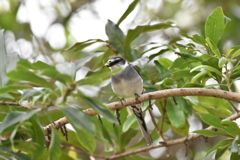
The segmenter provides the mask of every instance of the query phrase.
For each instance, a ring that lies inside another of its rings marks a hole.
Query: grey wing
[[[139,76],[141,79],[142,79],[140,74],[136,68],[131,64],[129,64],[135,71]],[[141,94],[143,94],[144,90],[144,87],[143,89]]]
[[[133,67],[136,72],[137,72],[139,76],[141,76],[137,69],[135,68],[137,67],[135,67],[131,64],[130,63],[131,67]]]

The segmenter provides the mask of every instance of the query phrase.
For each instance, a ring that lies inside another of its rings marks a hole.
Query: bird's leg
[[[124,100],[126,99],[122,98],[118,101],[120,101],[123,106],[123,101],[126,101]]]
[[[135,95],[135,100],[140,102],[142,102],[138,100],[138,97],[140,97],[137,93],[133,94]]]

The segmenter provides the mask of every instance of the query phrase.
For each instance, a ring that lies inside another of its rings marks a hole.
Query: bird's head
[[[125,68],[128,64],[125,59],[124,59],[121,57],[113,57],[109,59],[105,64],[106,67],[108,67],[113,71],[115,71],[117,68],[117,70],[121,69],[121,70]]]

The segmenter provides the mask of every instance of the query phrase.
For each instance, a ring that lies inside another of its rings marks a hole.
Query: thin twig
[[[151,109],[149,107],[148,109],[149,113],[154,126],[157,131],[157,132],[161,138],[161,136],[160,131],[157,125],[156,121],[154,117]]]
[[[90,156],[93,157],[97,158],[98,159],[106,159],[106,157],[99,155],[95,155],[97,154],[92,155],[86,152],[85,152],[82,150],[76,147],[77,146],[72,147],[72,145],[68,145],[67,143],[63,143],[62,141],[61,146],[62,149],[68,149],[66,150],[77,152],[77,153],[84,154],[90,157]]]
[[[166,106],[163,106],[161,120],[159,132],[160,135],[164,141],[165,143],[166,140],[163,134],[163,129],[165,117],[166,110]],[[165,99],[165,101],[166,101],[166,100]],[[165,102],[165,104],[166,104],[166,103]]]
[[[112,155],[106,158],[107,160],[111,160],[120,158],[122,157],[131,155],[139,153],[148,151],[152,149],[163,147],[168,147],[179,144],[184,144],[185,140],[186,142],[186,137],[182,137],[184,138],[174,139],[176,140],[170,140],[163,143],[161,143],[157,145],[153,145],[141,148],[136,149],[131,151],[128,151],[123,153]],[[238,118],[240,118],[240,113],[237,113],[223,120],[224,121],[232,121]],[[197,139],[203,136],[200,134],[193,134],[195,135],[188,136],[187,139],[189,141],[193,141],[191,140]],[[212,126],[209,127],[204,130],[215,130],[216,128]]]

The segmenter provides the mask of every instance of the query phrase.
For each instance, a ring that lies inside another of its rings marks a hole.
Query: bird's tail
[[[142,114],[142,110],[141,107],[133,106],[131,106],[132,109],[134,114],[135,114],[136,117],[140,128],[142,134],[145,140],[148,145],[152,144],[152,139],[149,133],[148,132],[148,131],[144,118]]]

